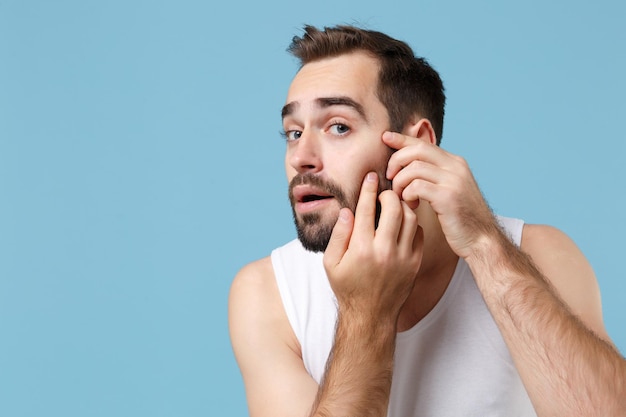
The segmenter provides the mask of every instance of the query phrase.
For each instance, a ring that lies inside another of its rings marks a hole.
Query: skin
[[[286,101],[290,106],[283,123],[287,134],[286,169],[288,181],[299,174],[312,173],[340,184],[347,192],[359,196],[356,207],[344,208],[333,198],[295,207],[297,216],[315,210],[324,221],[335,225],[323,260],[330,283],[338,299],[338,322],[333,349],[322,384],[318,385],[304,369],[300,347],[284,312],[269,257],[244,266],[233,282],[228,305],[232,343],[245,383],[251,416],[386,416],[396,332],[411,328],[432,309],[445,291],[459,256],[465,259],[507,344],[539,416],[626,416],[626,363],[611,344],[603,325],[598,285],[588,262],[568,237],[551,226],[525,225],[520,250],[504,237],[481,194],[465,160],[434,145],[436,139],[428,120],[417,117],[399,133],[387,132],[388,116],[375,94],[377,67],[376,60],[359,52],[306,64],[294,78]],[[363,106],[361,113],[346,105],[320,106],[319,98],[348,97]],[[379,182],[393,179],[393,189],[379,193]],[[373,227],[377,200],[382,206],[378,228]],[[388,148],[397,150],[387,162]]]

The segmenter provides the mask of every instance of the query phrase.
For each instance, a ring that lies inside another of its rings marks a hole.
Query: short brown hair
[[[302,67],[307,63],[356,51],[365,51],[380,61],[379,81],[377,92],[378,98],[388,111],[391,130],[400,132],[415,115],[425,118],[431,122],[439,144],[442,138],[445,101],[444,87],[439,75],[424,58],[416,56],[410,46],[383,33],[345,25],[325,27],[323,31],[306,24],[302,37],[295,36],[287,50],[300,60]]]

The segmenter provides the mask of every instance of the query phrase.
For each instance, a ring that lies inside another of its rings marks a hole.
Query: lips
[[[292,202],[296,210],[301,213],[313,211],[319,208],[326,203],[334,198],[332,194],[318,187],[307,184],[304,184],[293,187],[292,192]]]
[[[298,203],[305,203],[327,199],[333,198],[333,195],[317,187],[309,185],[300,185],[293,188],[292,193],[294,201]]]

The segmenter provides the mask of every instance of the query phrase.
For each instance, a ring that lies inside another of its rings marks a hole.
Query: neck
[[[405,331],[412,327],[429,313],[442,297],[454,273],[458,261],[458,257],[449,246],[440,225],[435,212],[426,204],[420,204],[418,215],[420,219],[420,223],[424,231],[424,250],[422,263],[417,273],[415,285],[412,291],[403,307],[398,320],[398,331]]]

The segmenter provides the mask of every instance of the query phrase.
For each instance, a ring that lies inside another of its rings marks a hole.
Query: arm
[[[339,312],[335,340],[324,377],[320,386],[311,416],[386,416],[391,383],[395,345],[395,323],[388,317],[361,316],[358,312],[347,309]]]
[[[275,280],[270,258],[264,258],[245,267],[239,272],[232,283],[229,300],[229,324],[232,347],[244,380],[250,417],[306,417],[317,392],[317,384],[305,370],[301,357],[299,344],[286,316]]]
[[[447,153],[429,141],[386,132],[383,141],[397,150],[390,161],[387,176],[393,180],[394,190],[406,201],[426,200],[436,213],[449,245],[471,268],[479,288],[507,344],[534,406],[540,416],[626,416],[626,362],[610,344],[602,323],[597,285],[590,267],[571,241],[554,229],[536,226],[526,226],[521,251],[505,237],[481,194],[465,161],[460,157]]]
[[[525,234],[531,234],[522,240],[522,249],[536,256],[536,266],[529,255],[521,251],[500,234],[485,235],[467,259],[486,302],[503,335],[538,414],[548,416],[622,416],[626,415],[626,363],[610,343],[602,322],[597,285],[588,264],[569,239],[554,229],[527,225]],[[539,267],[549,275],[544,276]]]
[[[390,391],[397,318],[400,309],[411,289],[421,258],[421,237],[415,214],[391,191],[380,194],[381,216],[378,229],[374,230],[378,179],[370,174],[364,182],[355,215],[343,208],[324,257],[324,264],[338,301],[338,320],[334,343],[322,383],[319,388],[304,368],[299,345],[285,315],[269,259],[256,262],[243,269],[234,280],[229,301],[229,316],[232,343],[244,380],[250,412],[252,417],[335,416],[385,416]]]
[[[400,310],[412,289],[421,259],[423,240],[415,213],[391,191],[380,193],[381,213],[378,229],[374,229],[378,177],[373,173],[366,175],[354,217],[349,209],[342,209],[324,257],[324,265],[338,303],[338,321],[334,345],[312,414],[318,416],[386,416],[391,385],[397,321]]]

